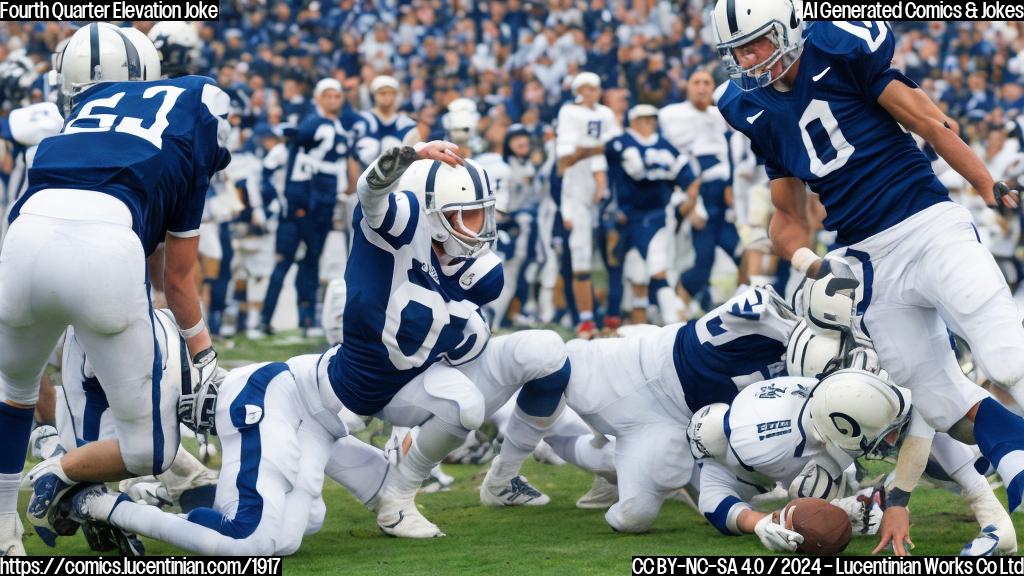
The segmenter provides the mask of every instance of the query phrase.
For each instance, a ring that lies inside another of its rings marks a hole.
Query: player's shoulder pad
[[[753,287],[736,294],[723,306],[727,314],[736,317],[755,321],[760,319],[762,313],[766,311],[769,305],[772,301],[772,292],[760,287]]]
[[[888,23],[881,21],[833,21],[811,23],[806,33],[805,42],[828,55],[846,60],[855,60],[869,56],[886,57],[891,60],[895,45],[893,32]]]
[[[500,258],[493,251],[488,251],[474,259],[469,265],[461,270],[458,276],[459,285],[466,291],[467,299],[480,306],[493,301],[500,295],[504,284],[504,275]]]

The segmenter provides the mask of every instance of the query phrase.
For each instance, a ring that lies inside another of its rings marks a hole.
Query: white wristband
[[[205,319],[201,318],[197,324],[187,330],[183,330],[179,328],[179,333],[184,340],[188,340],[196,336],[202,332],[206,327]]]
[[[793,268],[804,274],[806,274],[810,266],[819,259],[816,253],[807,247],[800,247],[793,255],[790,260]]]

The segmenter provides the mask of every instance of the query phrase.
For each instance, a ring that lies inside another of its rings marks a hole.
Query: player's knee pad
[[[648,531],[656,518],[658,513],[658,509],[654,509],[650,506],[644,504],[640,499],[634,498],[621,499],[608,510],[605,515],[606,522],[617,532],[634,533],[643,533]]]
[[[122,460],[127,470],[137,476],[148,475],[156,475],[166,471],[170,468],[174,460],[180,440],[176,418],[172,420],[173,427],[164,425],[160,428],[132,426],[125,426],[121,423],[116,424],[117,436]]]
[[[556,413],[568,384],[571,374],[571,364],[567,357],[559,369],[543,377],[528,382],[523,386],[517,399],[517,405],[525,414],[536,417],[548,417]]]
[[[476,430],[482,425],[485,417],[485,401],[483,396],[475,386],[467,380],[456,382],[439,382],[428,379],[424,384],[424,389],[431,398],[439,401],[425,407],[436,417],[450,426],[467,430]]]

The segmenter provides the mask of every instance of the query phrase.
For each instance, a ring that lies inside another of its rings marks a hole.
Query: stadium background
[[[215,77],[242,111],[239,127],[256,132],[280,130],[282,123],[299,121],[310,109],[312,85],[321,77],[336,77],[345,89],[345,115],[372,108],[369,84],[376,75],[391,74],[401,83],[401,109],[418,121],[417,129],[431,138],[443,136],[440,120],[447,104],[459,97],[475,98],[481,115],[480,132],[490,149],[499,149],[509,125],[520,122],[531,132],[537,165],[560,105],[572,98],[568,86],[579,71],[593,71],[603,79],[604,101],[619,115],[638,102],[662,106],[686,99],[686,80],[696,69],[707,68],[722,82],[708,25],[711,1],[502,1],[450,2],[446,0],[303,2],[224,2],[220,22],[198,23],[203,41],[199,72]],[[436,543],[391,540],[378,533],[372,515],[334,484],[325,489],[330,517],[322,533],[308,539],[296,557],[285,562],[286,569],[310,573],[451,573],[619,573],[633,554],[763,554],[755,538],[724,538],[686,505],[669,501],[650,535],[613,535],[598,511],[575,510],[572,502],[589,487],[589,477],[579,470],[529,463],[525,471],[538,486],[552,496],[552,503],[540,509],[487,509],[479,507],[476,492],[486,466],[446,466],[458,479],[450,492],[422,495],[418,500],[430,518],[447,529],[449,537]],[[961,125],[962,134],[989,164],[1020,149],[1020,130],[1014,122],[1024,107],[1024,22],[905,22],[893,24],[898,37],[895,62]],[[928,487],[917,492],[911,506],[918,554],[952,554],[978,530],[965,504],[948,492]],[[20,48],[45,72],[54,47],[73,30],[73,24],[0,22],[0,61]],[[325,345],[287,331],[271,340],[252,341],[242,338],[220,344],[224,358],[234,363],[284,359]],[[83,540],[63,541],[59,553],[87,554]],[[875,539],[856,539],[848,552],[868,553]],[[26,541],[30,554],[51,553],[33,536]],[[0,177],[6,179],[12,168],[6,149],[0,162]],[[176,554],[169,546],[147,541],[150,553]],[[286,316],[295,299],[285,294],[280,307]],[[43,98],[42,75],[32,99]],[[870,472],[881,473],[886,465],[873,465]],[[151,23],[135,22],[145,32]]]

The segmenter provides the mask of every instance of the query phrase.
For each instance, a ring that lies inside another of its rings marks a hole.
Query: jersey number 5
[[[161,98],[160,104],[155,114],[155,118],[148,127],[144,127],[142,119],[130,116],[120,116],[116,114],[94,113],[97,108],[115,110],[126,92],[119,92],[107,98],[92,100],[83,106],[79,115],[72,120],[64,130],[64,134],[96,132],[107,132],[113,127],[115,132],[127,133],[143,139],[162,150],[162,134],[169,125],[168,115],[179,97],[185,90],[176,86],[152,86],[143,93],[143,99]],[[95,121],[96,126],[80,126],[87,121]]]

